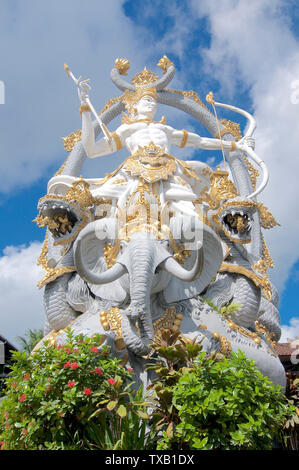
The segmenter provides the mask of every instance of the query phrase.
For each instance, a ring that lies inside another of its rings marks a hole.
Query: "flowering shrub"
[[[57,347],[46,344],[29,357],[23,352],[15,352],[13,357],[14,361],[11,374],[6,383],[6,396],[0,404],[0,445],[2,449],[72,449],[113,448],[122,437],[124,422],[130,429],[130,419],[134,421],[135,433],[139,426],[145,428],[142,418],[147,418],[146,414],[141,418],[137,415],[143,412],[144,406],[137,406],[129,391],[125,391],[125,387],[132,383],[132,373],[109,356],[108,347],[103,347],[100,351],[101,338],[98,334],[92,338],[74,337],[69,330],[67,345]],[[118,425],[118,434],[111,429],[111,420]],[[113,398],[114,408],[110,403]]]

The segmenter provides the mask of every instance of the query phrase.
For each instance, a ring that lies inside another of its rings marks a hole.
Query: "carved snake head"
[[[251,231],[254,213],[257,209],[257,203],[253,201],[240,198],[234,198],[234,200],[230,200],[221,205],[219,209],[212,214],[212,219],[226,236],[230,240],[234,242],[243,244],[250,243],[251,239]]]

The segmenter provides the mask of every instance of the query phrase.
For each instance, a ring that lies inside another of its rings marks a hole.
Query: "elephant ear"
[[[204,224],[203,223],[202,230],[203,267],[201,273],[197,279],[191,282],[185,282],[173,277],[168,285],[163,292],[166,303],[170,303],[191,298],[201,293],[209,284],[216,275],[223,260],[223,251],[221,242],[219,238],[211,228]],[[190,270],[194,264],[194,261],[196,257],[196,253],[194,250],[183,265],[186,269]]]
[[[81,244],[81,253],[87,268],[91,270],[94,273],[100,273],[106,271],[107,267],[104,254],[104,250],[105,244],[114,243],[114,240],[107,238],[101,240],[95,237],[92,230],[88,235],[83,238]],[[96,285],[88,282],[88,285],[92,293],[96,296],[106,300],[120,302],[124,301],[127,295],[125,291],[121,285],[119,280],[116,280],[107,284]],[[91,224],[95,224],[95,222],[91,222]]]

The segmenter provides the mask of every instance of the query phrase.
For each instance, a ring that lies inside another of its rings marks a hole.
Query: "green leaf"
[[[107,409],[110,411],[112,411],[116,406],[118,402],[119,401],[117,401],[113,400],[115,401],[110,401],[107,405]]]
[[[136,412],[137,414],[141,419],[148,420],[149,418],[148,414],[145,412],[143,412],[139,410]]]
[[[167,437],[172,438],[173,436],[173,422],[171,422],[168,426],[166,432]]]
[[[123,418],[127,415],[127,411],[124,405],[120,405],[117,410],[117,414],[122,418]]]

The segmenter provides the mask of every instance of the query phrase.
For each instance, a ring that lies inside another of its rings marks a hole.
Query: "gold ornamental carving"
[[[229,272],[234,273],[241,274],[253,281],[256,286],[262,289],[264,293],[266,298],[270,301],[272,297],[272,291],[271,286],[269,280],[266,276],[263,277],[256,274],[252,271],[241,266],[227,263],[222,263],[218,271],[219,272]]]
[[[124,346],[117,349],[123,349],[125,346],[123,342],[121,326],[122,316],[119,307],[111,307],[109,311],[102,310],[99,315],[100,317],[100,321],[105,331],[111,330],[115,336],[119,344]],[[153,323],[154,333],[154,338],[153,340],[154,342],[156,337],[161,337],[162,330],[169,329],[175,332],[179,330],[183,317],[182,313],[177,313],[175,307],[170,307],[165,309],[164,314],[157,320]],[[137,329],[137,334],[140,335],[138,327]]]
[[[117,58],[115,61],[114,67],[118,70],[121,75],[127,75],[127,71],[128,71],[130,67],[130,63],[128,59],[124,58]]]
[[[176,171],[176,160],[171,156],[165,153],[165,149],[157,146],[151,142],[149,146],[145,147],[139,147],[137,151],[125,162],[124,169],[134,176],[142,177],[146,182],[151,183],[161,180],[167,180],[169,176],[173,175]]]
[[[148,86],[159,79],[159,77],[145,67],[142,71],[138,73],[132,78],[131,83],[137,87]]]
[[[64,145],[65,150],[68,152],[72,151],[77,142],[81,140],[82,136],[82,132],[81,129],[80,129],[75,132],[72,132],[69,136],[61,138],[63,139]]]
[[[172,64],[173,66],[173,62],[171,62],[169,58],[165,55],[159,60],[159,61],[157,65],[162,69],[164,73],[166,73],[168,69]]]

